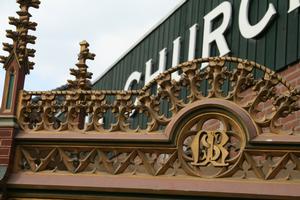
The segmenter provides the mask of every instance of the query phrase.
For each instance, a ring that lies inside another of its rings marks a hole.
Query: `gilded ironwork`
[[[34,63],[29,61],[29,57],[34,57],[36,50],[27,48],[27,43],[35,44],[36,37],[28,34],[28,30],[36,30],[37,23],[30,21],[31,14],[29,12],[29,8],[31,7],[35,8],[39,8],[40,0],[17,0],[17,3],[20,4],[20,11],[17,12],[20,18],[9,17],[9,24],[16,26],[16,31],[10,30],[6,30],[6,36],[13,40],[13,44],[3,43],[3,50],[9,53],[8,57],[4,56],[0,56],[0,62],[4,64],[4,68],[7,67],[6,63],[8,62],[11,55],[15,54],[19,63],[24,70],[25,73],[29,73],[30,70],[33,69]]]
[[[33,130],[80,130],[85,132],[106,131],[143,132],[161,132],[160,129],[167,126],[172,118],[183,108],[193,102],[216,98],[232,102],[250,115],[262,132],[266,131],[273,134],[297,134],[294,130],[284,131],[284,126],[280,125],[280,120],[299,110],[299,90],[293,89],[287,82],[274,72],[263,66],[253,62],[232,57],[223,57],[203,58],[181,64],[162,73],[142,89],[135,91],[98,91],[88,90],[90,87],[87,79],[91,74],[86,71],[85,59],[94,58],[89,52],[85,42],[82,47],[78,65],[80,69],[76,71],[72,70],[76,76],[76,81],[71,81],[71,86],[81,90],[63,91],[33,92],[23,91],[21,95],[19,123],[22,129],[27,132]],[[79,110],[83,117],[88,117],[89,121],[84,126],[78,127],[77,121]],[[141,119],[134,127],[131,123],[135,121],[131,114],[134,110],[136,114],[136,119],[143,117],[148,124],[143,124]],[[179,70],[183,72],[179,81],[171,80],[171,74]],[[104,127],[102,122],[106,112],[111,113],[112,119]],[[254,77],[254,71],[261,71],[263,77]],[[160,105],[166,102],[169,109],[163,109]],[[208,66],[204,69],[199,69],[204,62]],[[207,82],[206,92],[201,85]],[[228,92],[224,92],[223,87],[228,88]],[[56,117],[62,113],[60,121]],[[139,103],[133,104],[136,97]],[[157,92],[153,92],[155,87],[159,88]],[[270,107],[267,113],[265,107]],[[186,95],[182,95],[185,90]]]
[[[299,181],[299,161],[300,155],[299,150],[282,147],[284,149],[249,148],[249,144],[259,136],[267,135],[293,137],[298,134],[293,130],[284,131],[279,123],[280,119],[288,116],[299,109],[299,91],[294,89],[278,75],[264,66],[241,59],[229,57],[199,59],[184,63],[161,74],[142,89],[130,91],[98,91],[92,90],[84,84],[75,86],[70,90],[63,91],[31,92],[23,91],[21,95],[19,121],[24,134],[41,133],[67,133],[72,130],[75,134],[86,133],[87,137],[106,133],[113,134],[110,139],[119,145],[105,145],[101,139],[99,146],[45,145],[18,145],[15,170],[21,172],[31,171],[37,173],[56,173],[60,172],[77,174],[84,173],[149,175],[156,176],[163,175],[176,176],[189,175],[208,178],[273,179]],[[151,144],[144,146],[128,138],[125,143],[116,137],[124,134],[137,139],[139,134],[150,137],[157,135],[165,134],[169,142],[162,146],[158,146]],[[182,71],[181,79],[177,81],[171,79],[171,74],[178,70]],[[260,70],[264,76],[259,78],[254,76],[254,70]],[[108,113],[115,119],[109,123],[104,124]],[[208,86],[206,91],[201,90],[201,84],[207,82]],[[146,118],[146,126],[139,122],[138,118]],[[82,45],[82,52],[88,54],[87,45]],[[167,101],[168,109],[163,109],[161,104]],[[267,113],[262,104],[272,108]],[[80,56],[82,64],[86,66],[83,56]],[[200,69],[203,63],[207,64],[206,69]],[[182,90],[186,90],[186,95],[182,95]],[[222,90],[226,85],[228,92]],[[133,103],[137,97],[138,104]],[[279,89],[284,92],[278,94]]]
[[[106,90],[92,90],[91,77],[86,61],[94,59],[95,54],[89,52],[89,44],[85,41],[81,41],[76,69],[69,69],[75,80],[68,80],[65,90],[61,89],[50,91],[21,91],[18,100],[17,118],[19,127],[10,131],[3,129],[3,135],[11,135],[9,139],[5,138],[1,143],[13,143],[12,137],[16,140],[13,151],[5,146],[4,150],[14,154],[12,171],[8,181],[9,193],[21,189],[24,194],[33,186],[37,186],[38,196],[58,188],[63,193],[68,190],[95,191],[100,194],[122,189],[126,192],[146,192],[150,188],[155,194],[178,191],[182,194],[192,191],[207,195],[207,191],[220,192],[229,192],[223,186],[227,184],[231,187],[233,182],[239,186],[243,179],[244,188],[256,182],[273,189],[273,182],[284,186],[284,190],[298,187],[300,180],[300,134],[293,128],[287,126],[281,121],[300,110],[299,99],[300,91],[293,88],[277,74],[266,67],[253,62],[233,57],[218,57],[202,58],[181,64],[162,73],[141,89],[128,91]],[[28,11],[29,7],[39,8],[40,0],[16,0],[20,5],[19,18],[9,18],[11,24],[16,26],[16,31],[7,30],[7,36],[13,40],[13,44],[3,43],[4,50],[9,52],[9,57],[0,57],[5,69],[14,55],[24,73],[29,73],[34,64],[27,59],[34,56],[35,50],[26,48],[28,43],[34,44],[36,37],[28,35],[28,30],[35,30],[37,24],[29,21],[31,16]],[[220,179],[226,184],[216,187],[215,182],[207,179]],[[172,80],[172,75],[175,71],[182,75],[179,80]],[[194,183],[201,184],[200,190],[190,187]],[[105,184],[105,180],[115,179],[113,184]],[[240,186],[232,193],[238,197]],[[23,77],[16,82],[23,82]],[[267,193],[261,192],[262,198]],[[23,88],[22,84],[16,91]],[[282,197],[280,191],[277,197]],[[207,183],[213,183],[212,187]]]

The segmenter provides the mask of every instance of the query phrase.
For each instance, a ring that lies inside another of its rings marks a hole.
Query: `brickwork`
[[[296,64],[289,66],[284,70],[278,73],[288,82],[288,83],[292,85],[292,87],[300,90],[300,62],[296,63]],[[281,118],[279,121],[278,125],[282,125],[282,130],[293,130],[294,135],[295,134],[300,134],[300,111],[298,111],[291,114],[285,118]],[[271,99],[265,103],[259,105],[258,109],[263,111],[257,114],[261,116],[266,115],[272,113],[272,108],[273,108]],[[210,120],[204,124],[203,129],[208,131],[211,130],[218,130],[222,129],[221,124],[218,120]],[[251,100],[254,93],[253,91],[249,89],[241,95],[244,97],[244,102],[247,102]],[[276,87],[276,92],[280,93],[284,93],[285,89],[282,87]],[[262,130],[265,132],[268,132],[267,128],[266,130]],[[300,100],[298,103],[300,107]]]
[[[289,66],[284,70],[280,72],[278,72],[293,88],[300,89],[300,62],[297,63]],[[278,125],[282,126],[282,130],[293,130],[294,135],[295,134],[300,134],[300,111],[297,111],[284,118],[279,119]],[[270,100],[265,103],[260,105],[259,108],[262,112],[259,114],[263,115],[267,115],[268,113],[272,113],[272,100],[271,102]],[[282,87],[277,87],[276,90],[277,93],[284,93],[286,90]],[[298,101],[298,105],[300,106],[300,101]]]
[[[11,128],[0,128],[0,165],[8,165],[9,163],[9,159],[11,151],[12,144],[13,138],[13,129]]]
[[[285,78],[293,87],[300,90],[300,62],[297,63],[293,65],[289,66],[288,67],[288,68],[281,72],[279,74]],[[300,111],[298,111],[294,113],[285,118],[284,117],[281,121],[282,125],[283,123],[284,129],[289,129],[293,128],[296,133],[300,134]],[[300,102],[298,101],[299,106],[300,106]]]

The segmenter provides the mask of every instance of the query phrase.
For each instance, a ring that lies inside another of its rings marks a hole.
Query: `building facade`
[[[184,62],[192,60],[196,58],[201,58],[226,55],[255,61],[270,68],[271,69],[280,72],[295,64],[299,61],[300,54],[299,29],[299,6],[298,1],[260,1],[256,0],[248,1],[225,1],[219,0],[207,1],[203,0],[197,1],[184,1],[164,19],[155,26],[123,55],[104,73],[94,80],[94,89],[127,89],[130,84],[130,80],[134,80],[139,83],[135,88],[141,88],[154,77],[165,70]],[[137,77],[134,79],[128,79],[131,76]]]
[[[81,41],[77,65],[69,73],[75,77],[63,88],[50,91],[23,91],[24,82],[34,65],[30,58],[34,56],[35,50],[27,48],[28,43],[34,44],[36,38],[28,34],[28,30],[35,30],[37,24],[30,21],[29,8],[39,8],[40,0],[16,0],[20,7],[18,18],[10,17],[8,22],[17,29],[7,31],[7,37],[13,40],[12,44],[4,43],[4,50],[8,52],[8,56],[1,56],[0,60],[6,71],[5,84],[0,116],[0,199],[198,199],[299,199],[300,173],[300,28],[300,1],[258,0],[188,0],[184,1],[113,64],[110,68],[91,83],[92,73],[88,72],[87,60],[96,57],[89,50],[87,41]]]
[[[295,87],[299,89],[299,75],[300,41],[299,43],[300,28],[299,1],[260,1],[256,0],[248,1],[228,1],[216,0],[212,1],[200,0],[184,1],[156,25],[102,74],[93,81],[93,89],[118,90],[140,89],[161,73],[184,62],[192,60],[196,58],[202,58],[218,56],[231,56],[253,61],[266,66],[283,76],[287,80]],[[300,130],[299,114],[295,114],[286,120],[286,126],[289,128],[295,127],[296,130]],[[180,78],[179,73],[176,72],[172,74],[172,78],[176,80]],[[107,124],[112,120],[109,113],[107,116]],[[207,87],[206,83],[203,83],[203,91]],[[254,75],[260,76],[258,69]],[[223,89],[228,90],[228,85]],[[186,95],[183,91],[182,96]]]

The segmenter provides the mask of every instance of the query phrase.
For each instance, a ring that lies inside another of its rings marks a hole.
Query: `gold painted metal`
[[[187,114],[186,121],[181,122],[185,125],[177,127],[177,134],[179,138],[177,139],[178,155],[182,168],[190,175],[204,177],[221,177],[228,176],[233,168],[237,167],[236,165],[242,157],[246,144],[246,137],[244,125],[237,121],[237,118],[230,116],[230,113],[223,113],[223,109],[207,105],[206,108],[199,108],[197,114]],[[203,109],[207,109],[207,111],[203,111]],[[208,111],[212,109],[214,111]]]
[[[285,129],[284,124],[280,124],[280,120],[299,110],[299,91],[291,87],[286,81],[264,66],[241,59],[229,57],[203,58],[181,64],[161,74],[142,89],[130,91],[91,90],[89,79],[91,75],[87,70],[85,60],[95,56],[88,51],[88,45],[85,41],[81,46],[79,57],[78,69],[72,69],[71,73],[77,78],[69,83],[69,90],[63,90],[38,92],[22,91],[20,95],[18,121],[21,128],[14,153],[12,187],[26,187],[30,181],[41,189],[48,189],[48,186],[61,189],[59,185],[44,177],[52,177],[69,190],[90,191],[105,192],[106,183],[101,180],[114,179],[117,184],[112,187],[129,192],[139,191],[141,180],[158,181],[154,188],[156,194],[166,194],[164,190],[157,192],[163,182],[172,186],[169,194],[176,192],[182,195],[197,181],[201,187],[207,187],[207,181],[225,181],[224,185],[212,185],[213,195],[217,192],[224,191],[224,187],[240,187],[240,183],[252,185],[250,189],[256,191],[251,195],[256,197],[257,182],[262,185],[283,184],[286,191],[296,187],[300,184],[300,163],[299,134],[293,129]],[[182,71],[181,79],[177,81],[171,79],[173,73],[178,70]],[[261,136],[268,137],[268,145],[254,142]],[[95,176],[100,181],[92,188],[87,184]],[[133,191],[127,190],[132,177],[137,184]],[[272,197],[281,198],[280,193],[271,191],[268,195]],[[229,195],[240,197],[238,189],[234,188]],[[261,71],[262,77],[254,77],[254,71]],[[207,193],[198,192],[186,195],[207,195]],[[277,137],[284,138],[285,141],[273,142]],[[78,178],[75,186],[70,178]],[[178,183],[185,184],[186,188],[181,189]],[[203,63],[207,63],[207,68],[201,69]],[[206,90],[201,89],[203,84],[207,84]],[[44,183],[43,187],[36,183]],[[247,192],[249,188],[242,187]],[[182,96],[183,91],[188,95]],[[229,88],[226,93],[224,87]],[[167,105],[164,109],[161,104]],[[149,188],[145,181],[144,186]],[[138,99],[138,104],[133,103]]]
[[[210,163],[214,166],[226,166],[229,164],[224,162],[229,153],[224,147],[227,142],[228,142],[229,138],[226,133],[227,132],[221,131],[199,131],[194,138],[191,144],[191,148],[194,161],[190,164],[197,166],[206,166]],[[202,152],[202,155],[199,159],[199,157]]]
[[[284,130],[279,120],[288,116],[299,109],[299,99],[300,91],[293,88],[281,77],[266,67],[253,62],[232,57],[222,57],[202,58],[181,64],[164,72],[140,90],[134,91],[102,91],[90,90],[90,84],[87,79],[91,77],[91,73],[87,72],[86,59],[93,59],[94,55],[88,52],[88,44],[84,42],[81,46],[81,52],[79,56],[78,70],[71,69],[71,74],[76,76],[76,81],[69,81],[71,90],[63,91],[29,92],[23,91],[21,95],[19,120],[21,128],[26,132],[35,131],[58,131],[73,130],[85,132],[112,132],[116,131],[145,133],[158,131],[162,127],[166,127],[174,116],[183,108],[193,102],[208,99],[222,99],[233,103],[247,112],[261,131],[273,134],[293,135],[298,134],[293,130]],[[140,116],[146,117],[147,126],[138,123],[137,127],[131,126],[133,110]],[[79,112],[90,119],[85,126],[79,127],[77,121]],[[102,122],[106,112],[110,112],[115,120],[105,127]],[[179,70],[183,72],[179,81],[171,80],[171,74]],[[262,72],[262,77],[254,77],[254,70]],[[160,106],[165,101],[170,109],[165,110]],[[179,95],[182,90],[188,91],[186,98]],[[208,86],[204,92],[201,87],[207,80]],[[200,67],[203,63],[207,63],[207,67],[201,71]],[[266,113],[262,105],[272,108]],[[62,120],[57,120],[57,116],[63,113]],[[159,86],[157,93],[153,93],[153,88]],[[228,92],[223,92],[223,87],[228,87]],[[138,105],[134,104],[134,98],[138,99]],[[230,65],[234,70],[228,70]]]
[[[20,154],[20,158],[15,163],[15,168],[16,172],[31,172],[45,174],[62,174],[74,174],[115,175],[124,174],[138,176],[179,176],[191,174],[183,166],[179,157],[176,149],[172,149],[134,148],[103,147],[91,146],[58,146],[49,145],[45,146],[31,145],[20,145],[17,150],[17,154]],[[223,178],[248,179],[277,180],[295,182],[299,182],[300,174],[299,166],[300,152],[291,150],[271,150],[253,149],[251,150],[244,150],[232,166],[216,166],[221,169],[227,168],[227,171],[222,170],[213,176],[202,175],[198,174],[197,176],[209,178]],[[205,173],[211,173],[216,171],[210,169],[206,169]]]
[[[99,134],[112,133],[133,134],[137,137],[141,134],[146,135],[165,134],[168,130],[169,143],[164,145],[136,143],[127,142],[118,144],[107,144],[102,141],[98,145],[62,145],[58,141],[57,145],[18,145],[15,162],[15,172],[54,173],[66,173],[79,174],[84,173],[117,175],[122,174],[160,176],[176,176],[189,175],[210,178],[223,178],[277,180],[299,181],[300,174],[299,165],[300,154],[298,148],[276,147],[269,148],[261,146],[250,148],[252,138],[262,134],[284,135],[291,138],[298,134],[293,130],[283,131],[277,123],[281,119],[298,110],[299,91],[294,89],[284,80],[266,67],[249,61],[231,57],[220,57],[199,59],[181,64],[164,72],[143,88],[135,91],[101,91],[91,90],[88,80],[90,76],[84,60],[95,57],[88,50],[88,45],[85,41],[81,46],[81,52],[79,56],[79,71],[71,70],[72,74],[76,76],[76,81],[69,81],[71,90],[61,91],[32,92],[22,91],[21,96],[19,115],[19,122],[24,134],[43,133],[51,134],[56,133],[66,134],[71,131],[78,134],[83,133]],[[147,119],[147,124],[144,128],[139,124],[135,128],[130,114],[134,111]],[[108,111],[116,119],[106,128],[101,121]],[[171,74],[179,69],[183,72],[179,81],[171,80]],[[260,106],[265,103],[272,107],[271,113],[267,113]],[[87,116],[90,120],[80,127],[78,119]],[[169,104],[167,113],[159,106],[164,100]],[[262,72],[263,76],[259,78],[254,77],[254,69]],[[207,91],[203,91],[200,87],[206,80],[208,84]],[[182,89],[187,90],[187,96],[183,97],[179,95]],[[209,67],[200,70],[201,63],[207,63]],[[228,84],[228,92],[224,93],[223,86]],[[133,98],[138,98],[138,105],[134,104]],[[158,92],[153,92],[153,88],[159,87]],[[282,93],[275,92],[279,89],[286,92]],[[233,71],[226,66],[236,67]],[[60,121],[58,115],[63,115]],[[179,121],[173,121],[178,116]],[[115,137],[114,143],[119,143]],[[81,135],[84,142],[85,135]],[[199,104],[203,107],[193,106]]]

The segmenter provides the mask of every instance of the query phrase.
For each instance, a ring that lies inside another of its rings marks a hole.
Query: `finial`
[[[78,60],[79,62],[75,65],[79,68],[77,69],[73,69],[75,68],[70,69],[70,74],[74,76],[75,76],[75,80],[68,80],[69,88],[69,89],[86,90],[90,90],[91,88],[91,83],[89,79],[93,78],[92,77],[92,73],[87,71],[88,66],[86,64],[86,60],[91,59],[89,60],[94,60],[95,54],[89,52],[89,46],[88,42],[84,40],[85,41],[80,42],[80,52],[78,56]]]
[[[27,75],[33,67],[34,63],[29,61],[28,57],[34,57],[35,51],[34,49],[28,49],[27,46],[28,43],[35,44],[36,37],[34,36],[28,35],[28,30],[36,30],[37,23],[29,21],[31,15],[29,12],[29,8],[32,7],[38,9],[40,4],[40,0],[16,0],[20,7],[20,11],[16,11],[20,18],[9,17],[9,24],[16,26],[16,31],[10,30],[6,30],[6,36],[13,40],[13,44],[3,43],[3,50],[8,52],[10,56],[0,56],[0,63],[3,63],[5,69],[7,68],[6,64],[9,58],[14,52],[21,66]]]
[[[20,4],[20,8],[25,7],[25,8],[32,7],[38,9],[40,4],[40,0],[17,0],[17,4],[18,3]]]

